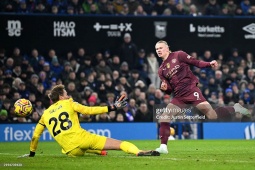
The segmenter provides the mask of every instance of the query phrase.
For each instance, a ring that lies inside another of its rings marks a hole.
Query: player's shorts
[[[189,92],[188,90],[185,96],[178,97],[174,97],[170,103],[171,103],[181,108],[185,107],[186,105],[190,105],[194,106],[198,105],[198,104],[203,102],[206,101],[206,100],[203,95],[200,89],[196,86],[192,87],[194,88],[189,89]]]
[[[84,130],[81,136],[80,140],[82,141],[80,146],[74,149],[67,153],[68,156],[72,157],[79,156],[83,156],[86,151],[86,150],[90,149],[91,150],[103,150],[104,147],[106,142],[107,137],[94,134],[88,132]]]

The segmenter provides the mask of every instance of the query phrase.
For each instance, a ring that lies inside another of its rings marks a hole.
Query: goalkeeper
[[[77,113],[93,115],[112,111],[123,108],[127,105],[126,97],[122,96],[115,101],[114,105],[110,106],[88,107],[73,101],[73,99],[69,97],[63,85],[56,85],[51,91],[49,97],[53,103],[47,110],[45,110],[35,129],[30,145],[30,154],[26,154],[21,157],[34,157],[37,147],[39,139],[45,128],[46,127],[51,135],[58,143],[62,148],[62,152],[70,157],[83,156],[85,152],[101,154],[103,155],[107,153],[106,150],[122,150],[125,152],[137,155],[138,156],[159,156],[159,152],[150,150],[148,151],[143,151],[139,149],[133,144],[126,141],[122,141],[94,134],[92,134],[81,128],[78,117]]]

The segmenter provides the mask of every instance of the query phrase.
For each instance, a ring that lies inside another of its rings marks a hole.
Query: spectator
[[[26,84],[23,82],[22,81],[19,85],[19,87],[18,91],[22,99],[23,98],[28,99],[30,93],[29,92],[26,87]]]
[[[29,89],[31,93],[36,93],[37,91],[37,86],[39,82],[39,78],[38,75],[34,74],[33,74],[30,79],[30,80],[27,84],[27,89]]]
[[[163,16],[168,16],[172,15],[172,13],[171,9],[167,8],[163,11],[162,17]]]
[[[183,0],[183,9],[187,15],[188,13],[189,15],[190,9],[190,7],[192,4],[191,0]]]
[[[181,3],[177,3],[176,8],[176,12],[175,10],[174,15],[186,15],[187,14],[183,8],[183,4]]]
[[[135,116],[138,109],[138,107],[135,99],[134,98],[130,98],[128,105],[129,109],[133,116],[134,117]]]
[[[154,53],[149,53],[147,56],[148,73],[148,76],[152,84],[153,84],[157,87],[161,86],[160,85],[160,80],[157,73],[159,66],[159,62],[158,62],[156,57]]]
[[[132,14],[134,14],[134,13],[137,8],[139,4],[139,2],[135,0],[127,0],[127,3],[129,8],[129,12]]]
[[[156,89],[154,96],[155,96],[155,104],[162,104],[162,100],[163,94],[160,89]]]
[[[237,6],[234,1],[235,0],[227,0],[227,4],[224,6],[227,8],[230,15],[235,15],[235,12],[237,8]]]
[[[128,63],[124,61],[124,62],[121,63],[120,69],[119,73],[121,74],[118,76],[123,76],[124,77],[129,78],[130,76],[129,64]]]
[[[38,13],[42,14],[43,13],[47,13],[47,10],[45,6],[42,2],[39,1],[36,5],[36,7],[34,11],[34,13]]]
[[[188,14],[191,16],[196,17],[196,16],[200,16],[201,14],[201,13],[197,11],[197,7],[193,4],[191,5],[190,5]]]
[[[134,119],[135,122],[152,122],[153,120],[153,114],[149,109],[148,111],[148,107],[146,103],[141,103],[139,108],[138,111],[137,111],[135,116]]]
[[[241,98],[244,102],[244,104],[246,104],[253,105],[254,103],[254,99],[250,94],[250,90],[249,89],[245,89],[242,95],[241,94]]]
[[[174,13],[176,10],[176,2],[178,1],[174,0],[168,0],[167,5],[166,4],[167,8],[168,8]]]
[[[102,14],[111,15],[116,15],[117,13],[117,12],[114,7],[112,2],[110,1],[108,1],[107,4],[107,10]]]
[[[0,123],[8,123],[9,122],[8,119],[8,112],[4,109],[0,109]]]
[[[123,4],[123,8],[121,12],[120,11],[120,15],[125,16],[130,15],[129,8],[127,4],[125,4],[127,3]]]
[[[152,1],[148,0],[142,0],[140,3],[142,6],[145,12],[149,15],[151,15],[153,9],[154,3],[153,5]]]
[[[98,5],[99,13],[103,14],[107,12],[107,6],[108,0],[99,0]]]
[[[221,10],[219,4],[218,5],[217,0],[207,0],[209,1],[208,4],[205,5],[204,10],[204,15],[211,15],[215,16],[219,15]]]
[[[113,0],[113,4],[114,8],[115,9],[117,14],[120,14],[123,9],[123,7],[124,1],[122,0]]]
[[[103,59],[99,61],[99,63],[95,68],[95,69],[97,72],[97,74],[101,73],[108,74],[106,73],[112,74],[112,71],[108,65],[106,65],[105,59],[104,61]]]
[[[254,5],[252,6],[251,6],[248,12],[248,15],[251,16],[255,16],[255,5]]]
[[[238,66],[242,59],[241,55],[240,57],[239,54],[238,49],[234,48],[232,51],[232,54],[229,58],[229,60],[233,61],[235,66]]]
[[[55,15],[59,14],[59,10],[58,6],[54,5],[51,7],[51,12],[50,13]]]
[[[248,82],[252,82],[252,81],[255,76],[254,70],[252,69],[248,69],[246,78],[244,79]]]
[[[39,121],[40,117],[39,113],[37,111],[33,111],[31,117],[31,122],[36,123]]]
[[[156,2],[154,6],[153,10],[155,10],[158,15],[162,15],[164,11],[167,7],[164,3],[164,1],[162,0],[156,0]],[[170,8],[173,13],[176,12],[174,11]]]
[[[136,16],[147,16],[147,14],[144,10],[142,5],[138,5],[136,9],[133,14]]]
[[[130,33],[125,33],[124,36],[124,41],[121,46],[120,49],[120,58],[121,62],[126,61],[129,67],[129,69],[131,69],[132,70],[134,66],[133,62],[136,61],[137,56],[138,52],[136,44],[132,42],[132,39]]]
[[[250,0],[242,0],[242,2],[240,4],[241,9],[244,15],[247,15],[251,6],[250,4]]]
[[[67,84],[67,88],[66,91],[68,92],[69,96],[70,96],[76,101],[80,103],[81,103],[81,96],[79,92],[77,91],[76,86],[74,82],[70,82]]]

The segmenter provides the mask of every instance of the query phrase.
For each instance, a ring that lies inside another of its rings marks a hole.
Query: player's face
[[[169,49],[167,45],[163,43],[157,43],[155,47],[155,48],[157,55],[161,58],[166,58],[169,54]]]
[[[69,99],[70,97],[70,95],[69,97],[66,91],[67,90],[64,90],[64,92],[62,96],[60,97],[64,100],[65,99]]]

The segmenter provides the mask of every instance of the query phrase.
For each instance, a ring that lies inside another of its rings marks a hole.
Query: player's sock
[[[131,153],[137,155],[140,151],[135,145],[129,142],[125,141],[123,141],[120,145],[120,149],[124,151],[124,152]]]
[[[217,114],[218,120],[223,121],[230,121],[232,118],[232,116],[235,112],[234,107],[230,106],[225,106],[223,107],[219,107],[215,109],[215,111]]]
[[[162,144],[163,144],[167,145],[168,139],[170,135],[170,123],[168,122],[161,122],[160,125],[159,132],[161,143]]]

